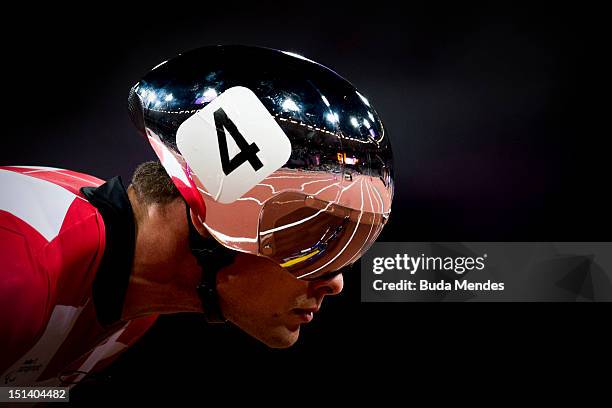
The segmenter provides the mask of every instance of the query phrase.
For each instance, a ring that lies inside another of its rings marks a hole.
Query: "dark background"
[[[53,7],[11,11],[3,28],[3,129],[0,164],[43,165],[66,168],[108,178],[118,174],[128,181],[136,164],[155,157],[147,142],[134,131],[125,109],[128,90],[148,69],[185,50],[205,45],[234,43],[265,46],[296,52],[330,67],[349,79],[376,106],[390,135],[396,159],[396,192],[391,220],[380,239],[388,241],[610,241],[609,104],[603,85],[610,81],[600,71],[609,46],[602,45],[603,31],[598,11],[552,8],[513,10],[433,8],[429,10],[378,3],[335,5],[328,3],[292,3],[246,8],[240,4],[188,6],[178,2],[157,7],[153,3],[132,9],[97,4],[63,10]],[[606,342],[611,310],[607,305],[490,304],[362,304],[359,300],[358,271],[345,277],[345,295],[325,301],[324,312],[303,330],[298,345],[288,350],[269,350],[232,327],[207,327],[197,315],[164,316],[147,335],[101,376],[76,388],[71,397],[77,401],[113,401],[118,395],[152,400],[181,390],[213,393],[229,384],[234,391],[227,398],[261,395],[291,386],[302,393],[314,387],[334,390],[338,378],[369,382],[397,366],[402,375],[431,375],[490,364],[522,369],[527,358],[531,367],[565,367],[569,351],[586,350]]]

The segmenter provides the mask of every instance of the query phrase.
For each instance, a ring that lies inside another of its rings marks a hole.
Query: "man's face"
[[[265,258],[239,253],[233,264],[221,270],[217,276],[217,286],[222,312],[227,319],[268,346],[275,348],[285,348],[294,344],[299,336],[300,325],[312,320],[313,314],[320,309],[323,299],[327,295],[335,295],[341,292],[343,285],[342,274],[327,280],[315,281],[299,280],[279,266]]]

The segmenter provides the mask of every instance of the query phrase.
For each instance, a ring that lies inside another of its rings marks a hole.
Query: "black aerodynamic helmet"
[[[149,72],[130,90],[129,105],[132,120],[145,136],[186,201],[213,237],[226,248],[269,258],[299,278],[312,279],[343,268],[358,260],[379,235],[389,217],[394,189],[391,145],[380,118],[368,99],[343,78],[326,67],[293,53],[264,48],[241,46],[214,46],[195,49],[163,62]]]

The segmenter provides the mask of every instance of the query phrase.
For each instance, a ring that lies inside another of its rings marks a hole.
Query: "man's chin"
[[[299,337],[300,329],[300,325],[294,326],[281,326],[277,327],[272,330],[266,335],[261,337],[257,337],[260,341],[266,345],[271,348],[277,349],[281,349],[288,348],[294,345],[297,341]]]

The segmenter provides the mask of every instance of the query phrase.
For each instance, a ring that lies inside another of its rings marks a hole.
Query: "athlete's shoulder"
[[[68,230],[77,224],[89,221],[90,224],[98,224],[97,219],[99,215],[95,207],[86,200],[80,191],[83,186],[98,186],[104,182],[97,178],[85,174],[62,169],[46,167],[16,166],[0,166],[0,224],[3,228],[21,236],[32,250],[38,252],[42,246],[54,241],[60,234]]]

